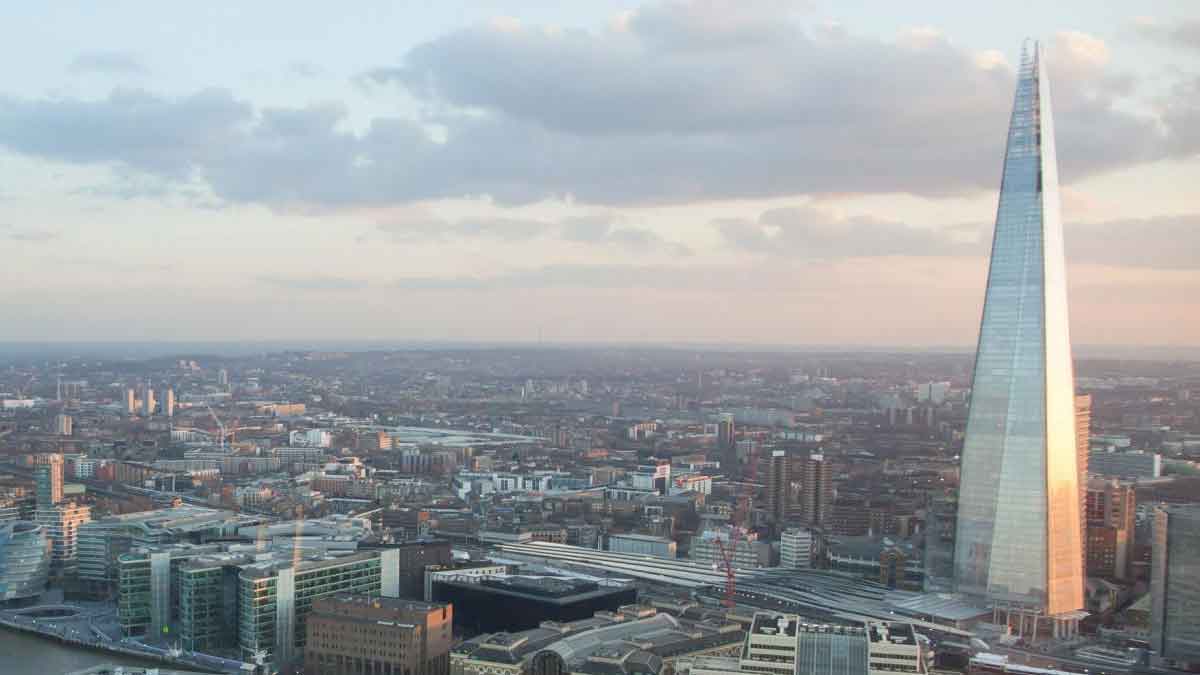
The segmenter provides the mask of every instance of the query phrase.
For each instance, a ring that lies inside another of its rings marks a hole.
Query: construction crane
[[[744,522],[748,499],[745,495],[737,497],[737,504],[731,519],[730,535],[728,541],[717,538],[717,544],[725,577],[725,591],[723,603],[726,607],[731,608],[735,605],[736,587],[736,573],[735,564],[738,547],[745,531]]]
[[[206,400],[205,405],[210,415],[218,427],[219,433],[219,447],[221,452],[224,453],[225,447],[226,428],[217,416]]]
[[[734,564],[738,546],[747,527],[746,522],[751,507],[751,499],[743,487],[741,494],[736,496],[736,505],[731,517],[730,535],[727,546],[725,541],[718,538],[717,543],[725,576],[725,590],[723,604],[728,608],[734,607],[736,595],[736,573]],[[751,444],[748,465],[748,481],[750,490],[756,489],[758,455],[758,443]]]

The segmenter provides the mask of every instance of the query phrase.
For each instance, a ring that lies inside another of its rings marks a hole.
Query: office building
[[[1162,459],[1159,453],[1130,451],[1114,451],[1104,450],[1089,452],[1089,470],[1090,474],[1106,478],[1114,478],[1128,480],[1156,479],[1162,476]]]
[[[111,597],[116,590],[118,575],[117,561],[120,556],[137,548],[160,547],[180,543],[200,544],[236,535],[238,530],[262,522],[262,517],[187,505],[178,507],[111,516],[85,523],[79,528],[77,538],[77,572],[82,592],[91,598],[100,599]]]
[[[155,399],[154,390],[147,384],[144,390],[142,402],[142,415],[147,418],[153,416],[156,402]]]
[[[801,528],[790,528],[781,533],[780,546],[780,566],[786,568],[812,568],[816,541],[812,530]]]
[[[945,402],[946,396],[951,386],[949,382],[931,382],[918,385],[917,397],[918,402],[940,405]]]
[[[677,543],[669,538],[629,533],[627,534],[609,534],[607,550],[613,552],[646,555],[665,558],[675,558],[677,554]]]
[[[305,643],[307,617],[316,598],[341,593],[396,598],[399,590],[397,550],[381,549],[336,557],[254,563],[241,568],[237,595],[239,643],[243,659],[250,660],[258,650],[265,650],[271,662],[279,666],[294,662],[302,656]]]
[[[799,468],[800,488],[798,503],[798,523],[807,527],[824,527],[831,519],[833,508],[833,486],[831,465],[823,453],[813,453],[806,458],[801,459]]]
[[[0,523],[0,604],[35,598],[41,594],[47,583],[51,559],[51,544],[43,527],[35,523],[13,520]]]
[[[1154,513],[1153,546],[1151,560],[1151,647],[1162,659],[1200,666],[1200,552],[1200,503],[1158,507]]]
[[[739,472],[737,457],[737,443],[735,421],[734,415],[730,413],[723,413],[718,417],[717,436],[717,442],[722,472],[728,476],[736,476]]]
[[[136,396],[134,388],[127,388],[125,392],[125,407],[127,415],[132,415],[136,413],[137,409],[136,404]]]
[[[73,433],[73,419],[70,415],[62,414],[55,415],[55,434],[62,436],[71,436]]]
[[[691,675],[893,675],[898,672],[922,675],[928,672],[930,656],[924,649],[912,625],[899,622],[871,622],[855,626],[814,624],[797,615],[760,612],[755,614],[738,657],[699,657],[692,660]]]
[[[598,611],[616,611],[619,607],[636,602],[637,592],[633,586],[614,582],[600,583],[591,579],[561,576],[474,575],[468,573],[440,575],[431,582],[431,601],[454,605],[454,623],[469,634],[534,628],[544,621],[565,622],[588,618]]]
[[[906,673],[923,674],[929,671],[929,657],[919,640],[911,624],[896,622],[872,622],[867,625],[866,630],[869,641],[869,675],[891,675],[895,673]]]
[[[943,494],[930,497],[926,505],[924,537],[925,592],[945,593],[952,592],[954,587],[954,539],[956,532],[958,501],[954,494]]]
[[[248,557],[225,553],[192,556],[181,561],[175,572],[178,615],[175,622],[175,633],[183,649],[210,653],[235,646],[237,642],[238,601],[237,600],[239,567],[250,562]]]
[[[753,532],[743,532],[735,538],[733,528],[728,526],[706,530],[692,537],[688,554],[692,561],[721,568],[725,566],[723,549],[728,553],[734,567],[750,569],[769,566],[771,559],[770,544],[758,540],[757,534]],[[736,538],[736,545],[731,544]],[[732,545],[734,550],[728,551]]]
[[[18,520],[32,520],[36,507],[33,491],[18,488],[16,489],[0,489],[0,523]]]
[[[173,582],[177,575],[180,564],[203,551],[213,552],[220,551],[216,546],[200,550],[184,545],[150,549],[144,549],[122,555],[117,559],[119,592],[117,598],[118,620],[123,636],[128,637],[147,635],[153,637],[175,634]]]
[[[168,418],[173,417],[176,402],[173,388],[168,388],[165,393],[162,405],[162,413]]]
[[[1086,514],[1089,469],[1088,464],[1090,449],[1090,426],[1092,397],[1088,394],[1077,394],[1075,398],[1075,416],[1076,462],[1080,495],[1080,513]],[[1087,538],[1087,518],[1084,514],[1080,521],[1084,555],[1085,574],[1086,576]]]
[[[425,571],[431,567],[447,566],[453,564],[453,557],[450,540],[421,537],[389,546],[398,551],[399,597],[417,599],[424,598]]]
[[[34,475],[36,502],[38,509],[47,509],[63,502],[63,482],[64,460],[61,454],[43,454],[35,457]]]
[[[450,605],[373,597],[338,594],[315,600],[307,621],[304,657],[305,672],[311,675],[356,675],[363,673],[406,675],[449,675],[453,609]]]
[[[1055,634],[1075,632],[1083,604],[1083,554],[1073,368],[1068,324],[1067,295],[1054,133],[1043,49],[1037,44],[1022,59],[1009,132],[963,451],[955,552],[956,590],[989,603],[1023,634],[1045,630],[1050,616]]]
[[[766,488],[767,508],[776,524],[783,523],[788,515],[788,511],[790,491],[789,466],[790,460],[785,450],[773,450],[769,461],[767,483]]]
[[[791,675],[796,672],[799,653],[799,635],[801,624],[800,617],[793,615],[779,615],[768,613],[756,613],[753,618],[751,627],[747,634],[741,658],[741,670],[766,674]]]
[[[858,575],[887,587],[918,591],[924,587],[924,567],[920,549],[909,542],[882,537],[863,536],[859,537],[834,537],[827,543],[827,560],[831,569]]]
[[[45,508],[39,507],[35,514],[35,521],[44,528],[45,533],[52,543],[51,552],[51,576],[56,578],[75,573],[78,528],[90,521],[90,507],[69,502],[64,502]]]
[[[1135,535],[1135,521],[1136,503],[1135,492],[1132,486],[1112,479],[1091,478],[1088,482],[1085,509],[1086,535],[1086,571],[1088,575],[1120,580],[1128,580]]]

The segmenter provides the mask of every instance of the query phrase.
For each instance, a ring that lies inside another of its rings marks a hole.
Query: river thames
[[[58,675],[104,663],[124,665],[163,666],[159,663],[135,659],[124,655],[77,649],[49,640],[37,638],[24,633],[0,629],[0,669],[5,675],[14,674]]]

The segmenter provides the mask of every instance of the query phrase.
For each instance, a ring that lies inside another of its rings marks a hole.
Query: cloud
[[[69,71],[76,74],[90,74],[94,73],[107,74],[139,75],[146,74],[148,70],[136,55],[128,52],[114,51],[95,51],[81,53],[74,58],[68,66]]]
[[[284,277],[260,276],[256,279],[261,283],[280,288],[297,291],[341,291],[360,290],[368,286],[368,282],[363,280],[344,277],[328,276],[298,277]]]
[[[927,228],[865,216],[840,217],[827,210],[806,206],[768,210],[753,220],[726,219],[713,222],[725,241],[739,250],[788,258],[829,261],[849,258],[904,257],[987,256],[992,235],[991,224],[963,224],[949,227]],[[1190,270],[1200,267],[1200,213],[1180,216],[1114,220],[1088,224],[1066,223],[1064,236],[1068,261],[1077,264],[1097,264],[1117,267]]]
[[[628,225],[619,215],[608,213],[565,218],[559,224],[560,237],[568,241],[582,243],[617,245],[635,249],[665,250],[673,255],[684,256],[692,254],[691,248],[683,244],[665,240],[652,230]]]
[[[551,223],[530,219],[499,217],[480,217],[451,220],[442,219],[423,209],[407,209],[400,215],[378,225],[378,229],[400,241],[439,240],[450,238],[482,237],[508,241],[520,241],[536,238],[550,231],[554,227]]]
[[[63,99],[29,100],[0,96],[0,144],[20,153],[59,161],[84,164],[110,163],[179,181],[188,180],[196,170],[208,166],[218,167],[230,158],[230,148],[245,141],[238,129],[253,120],[253,109],[249,104],[237,101],[226,90],[210,89],[179,99],[163,99],[142,90],[118,88],[106,99],[94,101]]]
[[[612,206],[817,194],[902,192],[934,196],[995,189],[1014,83],[1012,70],[990,54],[965,50],[934,30],[909,31],[892,42],[860,36],[838,26],[803,26],[790,2],[762,2],[741,13],[742,2],[698,0],[650,4],[624,16],[615,27],[590,32],[497,21],[449,33],[414,47],[402,60],[367,73],[374,83],[400,87],[425,107],[417,118],[377,117],[353,131],[340,104],[258,109],[218,88],[175,99],[135,90],[118,90],[105,100],[0,98],[0,145],[23,154],[66,162],[103,163],[148,172],[175,182],[203,181],[220,201],[264,203],[275,208],[389,206],[427,200],[488,196],[504,206],[553,199]],[[1200,148],[1200,138],[1187,126],[1200,108],[1191,98],[1145,115],[1130,112],[1131,80],[1113,72],[1104,43],[1081,33],[1062,35],[1051,54],[1055,91],[1057,129],[1064,181],[1168,157],[1192,157]]]
[[[557,221],[499,216],[475,217],[450,220],[438,217],[427,209],[407,206],[376,226],[378,230],[401,242],[437,241],[456,238],[486,238],[513,242],[545,237],[556,237],[564,241],[577,244],[610,245],[636,249],[663,250],[678,255],[688,255],[692,251],[685,245],[665,240],[654,231],[626,224],[619,215],[609,213],[567,217]]]
[[[1181,19],[1173,22],[1166,22],[1147,17],[1143,17],[1133,21],[1133,27],[1136,33],[1149,40],[1173,46],[1200,50],[1200,19],[1192,18]]]
[[[755,220],[724,219],[714,223],[727,242],[736,247],[747,251],[807,259],[835,259],[856,257],[977,255],[986,252],[986,242],[980,236],[981,227],[968,226],[948,229],[923,228],[867,216],[841,217],[829,211],[809,206],[767,210]]]
[[[1166,270],[1199,270],[1200,264],[1200,213],[1178,216],[1116,220],[1095,224],[1068,226],[1064,235],[1068,259],[1073,261],[1139,268],[1152,268]]]
[[[293,61],[287,65],[287,72],[297,77],[307,79],[313,79],[323,75],[324,71],[320,66],[314,63],[305,61]]]
[[[0,239],[3,239],[16,242],[39,243],[51,241],[60,238],[61,234],[56,231],[41,229],[27,229],[17,228],[11,225],[0,223]]]
[[[653,265],[645,266],[610,264],[552,265],[522,270],[511,271],[490,276],[424,277],[401,278],[393,282],[394,287],[405,290],[434,290],[443,291],[466,290],[474,291],[553,288],[671,290],[694,290],[711,287],[715,279],[725,279],[724,286],[735,285],[728,280],[738,277],[730,272],[738,268],[723,266],[673,266]]]

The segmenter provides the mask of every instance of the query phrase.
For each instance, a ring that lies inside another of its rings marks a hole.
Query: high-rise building
[[[449,652],[452,642],[452,626],[453,608],[446,604],[353,595],[336,595],[315,600],[307,622],[304,658],[305,672],[314,675],[356,675],[360,673],[405,673],[409,675],[449,675]]]
[[[734,416],[729,413],[722,413],[718,419],[718,431],[717,438],[720,455],[721,470],[725,475],[729,476],[738,474],[736,431]]]
[[[1054,131],[1043,50],[1036,44],[1022,59],[1009,131],[964,444],[955,551],[955,580],[958,591],[988,602],[1023,634],[1047,628],[1042,618],[1051,616],[1054,635],[1075,632],[1083,605],[1083,554],[1072,354],[1068,327],[1067,294]]]
[[[155,409],[155,398],[154,391],[147,382],[142,401],[142,415],[145,417],[152,417]]]
[[[129,416],[135,414],[137,409],[135,392],[133,388],[127,388],[125,394],[125,404],[126,412]]]
[[[229,375],[227,369],[221,368],[218,372],[218,376],[217,378],[219,387],[228,388],[229,384]]]
[[[790,460],[785,450],[773,450],[768,469],[767,492],[767,504],[776,524],[783,523],[788,514],[789,495],[790,491],[789,468]]]
[[[70,415],[62,414],[55,415],[55,434],[62,436],[71,436],[73,432],[73,419]]]
[[[1133,486],[1114,480],[1092,478],[1086,484],[1085,522],[1086,526],[1086,571],[1087,575],[1122,580],[1127,579],[1135,538],[1135,519],[1136,501]]]
[[[800,461],[799,521],[802,525],[812,527],[824,527],[831,518],[833,509],[832,466],[823,453],[813,453]]]
[[[62,454],[43,454],[35,457],[35,465],[34,470],[36,501],[37,509],[49,509],[63,501],[63,482],[64,460]]]
[[[165,416],[169,418],[173,416],[175,405],[175,396],[173,388],[168,388],[165,393],[162,405],[162,411]]]
[[[925,566],[925,574],[924,591],[929,592],[945,593],[953,590],[954,569],[954,538],[956,533],[957,511],[957,497],[952,494],[943,494],[930,497],[926,505],[925,530],[925,547],[923,559]]]
[[[1085,573],[1087,568],[1087,536],[1088,526],[1086,513],[1087,509],[1090,439],[1090,427],[1092,398],[1090,394],[1080,394],[1075,396],[1075,421],[1076,459],[1080,494],[1081,532],[1081,541],[1083,542]]]
[[[1200,503],[1159,507],[1155,510],[1151,562],[1151,647],[1163,658],[1191,664],[1200,664],[1200,623],[1197,619],[1200,602]]]
[[[950,382],[930,382],[918,385],[917,394],[917,398],[918,402],[927,402],[936,405],[943,404],[950,389]]]

